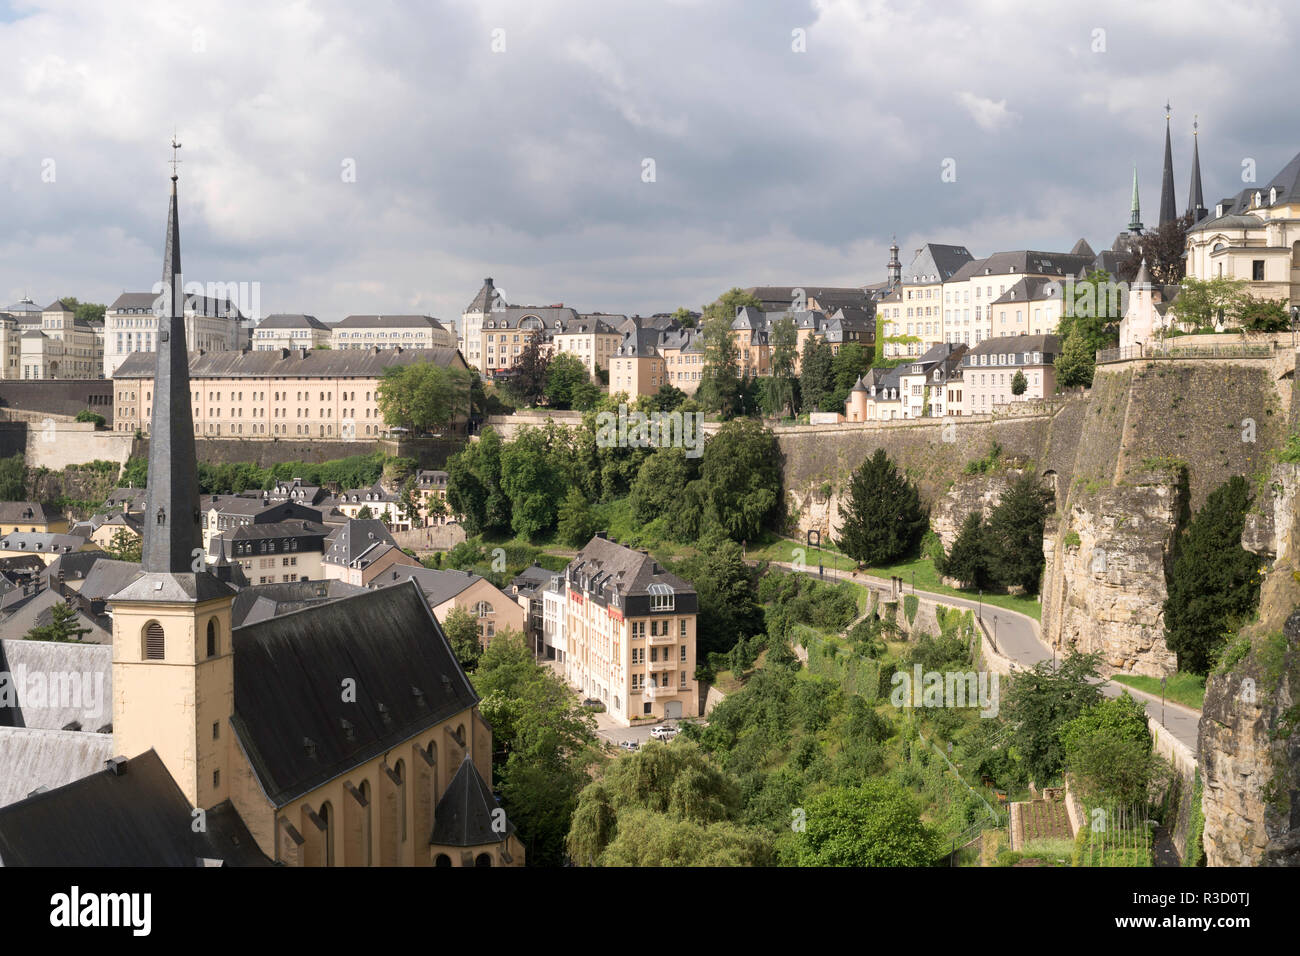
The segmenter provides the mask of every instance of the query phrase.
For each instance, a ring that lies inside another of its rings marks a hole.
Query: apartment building
[[[459,335],[459,347],[468,364],[481,373],[485,373],[482,333],[483,322],[489,313],[509,307],[500,292],[495,286],[492,277],[484,278],[483,286],[462,314]]]
[[[371,347],[368,351],[285,349],[276,352],[234,351],[190,354],[190,376],[194,433],[203,437],[291,437],[299,439],[374,439],[389,432],[379,411],[377,389],[386,369],[429,361],[448,368],[468,368],[456,349],[441,347],[417,349]],[[136,352],[123,361],[114,377],[114,421],[116,430],[148,432],[151,426],[155,355]],[[464,428],[464,415],[459,415],[452,428]]]
[[[157,313],[170,311],[164,297],[157,293],[123,293],[106,309],[103,355],[103,378],[115,378],[117,370],[128,357],[135,353],[156,353],[159,317]],[[233,301],[187,294],[184,305],[185,339],[190,352],[239,351],[244,345],[243,316]]]
[[[964,396],[964,412],[969,415],[990,413],[995,407],[1013,402],[1044,398],[1055,393],[1056,383],[1054,361],[1060,350],[1060,339],[1055,335],[1028,335],[992,338],[974,346],[963,356],[961,367]],[[1026,391],[1018,397],[1011,392],[1016,372],[1022,372],[1026,380]]]
[[[1062,253],[1019,250],[996,253],[983,259],[969,261],[943,285],[943,311],[942,341],[974,345],[996,336],[1029,333],[1033,307],[1011,300],[1002,302],[1000,311],[995,305],[1024,279],[1051,280],[1060,285],[1068,278],[1091,272],[1096,258],[1089,253]],[[1040,323],[1045,324],[1046,299],[1039,301]],[[1022,324],[1017,328],[1014,322],[1016,309],[1022,312]],[[1043,295],[1044,283],[1040,281],[1033,285],[1037,294]],[[1055,319],[1059,321],[1060,309],[1054,308]],[[1002,319],[1008,322],[1004,329]]]
[[[611,359],[610,366],[609,395],[624,393],[633,400],[642,395],[652,395],[668,382],[668,371],[665,359],[659,349],[662,332],[653,328],[641,328],[637,327],[627,332]]]
[[[704,366],[704,342],[697,328],[682,328],[663,333],[656,348],[663,360],[668,383],[689,396],[694,395],[698,389]]]
[[[508,630],[526,634],[526,612],[517,602],[486,579],[469,571],[431,569],[419,566],[394,565],[371,579],[369,586],[373,588],[391,587],[412,579],[419,586],[439,623],[443,625],[453,608],[460,608],[477,620],[479,643],[485,648],[496,635]]]
[[[332,344],[333,333],[330,327],[313,316],[304,314],[275,314],[267,316],[252,330],[251,347],[254,351],[273,351],[281,349],[307,348],[311,349]]]
[[[945,284],[953,280],[959,271],[973,262],[973,255],[963,246],[926,243],[914,253],[910,266],[900,272],[895,288],[881,299],[876,311],[884,321],[883,333],[887,340],[883,348],[884,357],[920,356],[932,346],[944,340],[943,297]]]
[[[12,532],[35,532],[66,533],[69,526],[64,515],[47,507],[41,503],[30,501],[0,502],[0,534]]]
[[[398,566],[421,568],[420,562],[398,548],[387,527],[379,519],[351,519],[333,529],[326,539],[321,572],[326,580],[335,579],[360,587],[368,587],[382,575]]]
[[[215,536],[207,546],[210,564],[223,553],[230,562],[238,562],[250,585],[270,584],[323,579],[322,561],[325,541],[331,529],[321,523],[300,519],[242,525]]]
[[[577,319],[558,324],[553,333],[554,355],[565,354],[578,358],[583,364],[592,380],[597,380],[597,370],[608,370],[611,358],[622,341],[623,335],[608,321],[617,318],[611,315],[608,319],[599,315],[583,315]]]
[[[554,336],[558,329],[579,323],[579,315],[575,310],[559,305],[543,307],[509,307],[493,311],[482,320],[479,347],[476,351],[482,361],[481,371],[485,378],[492,378],[516,364],[521,353],[532,341],[537,340],[544,353],[549,354],[555,347]]]
[[[330,344],[333,349],[341,350],[394,349],[420,350],[435,348],[455,349],[457,345],[456,335],[435,318],[425,315],[350,315],[332,326]],[[297,342],[291,347],[299,347]]]
[[[5,356],[5,377],[29,379],[101,379],[103,335],[100,323],[77,320],[73,311],[59,299],[40,312],[39,321],[33,328],[32,320],[23,321],[15,318],[9,328],[0,328],[0,354]]]
[[[1023,278],[1010,286],[1004,294],[995,299],[991,307],[990,337],[1051,334],[1057,330],[1063,311],[1063,296],[1065,285],[1061,279]]]
[[[564,571],[564,672],[567,680],[589,698],[600,700],[615,721],[627,727],[634,718],[669,719],[699,715],[698,685],[695,679],[697,596],[691,584],[666,571],[648,553],[628,548],[610,540],[603,531],[588,542]]]

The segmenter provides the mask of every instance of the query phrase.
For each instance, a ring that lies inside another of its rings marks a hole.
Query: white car
[[[672,740],[680,732],[675,728],[662,725],[652,728],[650,734],[651,738],[667,742]]]

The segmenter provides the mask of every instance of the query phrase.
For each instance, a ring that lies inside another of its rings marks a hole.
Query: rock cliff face
[[[1299,609],[1288,618],[1281,632],[1254,635],[1250,651],[1225,673],[1210,675],[1199,732],[1199,745],[1203,784],[1204,846],[1208,866],[1300,866],[1300,707],[1295,703],[1300,686],[1300,613]]]
[[[974,511],[981,511],[986,520],[1001,499],[1003,493],[1020,474],[1020,470],[1008,470],[989,474],[964,476],[955,480],[952,487],[935,503],[930,516],[931,528],[940,538],[946,551],[952,547],[967,516]]]
[[[1066,513],[1046,528],[1045,554],[1047,565],[1044,581],[1052,588],[1045,593],[1042,619],[1044,638],[1067,652],[1072,648],[1084,653],[1101,652],[1103,673],[1124,672],[1160,677],[1176,671],[1176,656],[1164,645],[1163,604],[1166,595],[1165,558],[1186,506],[1186,486],[1175,471],[1159,470],[1132,475],[1124,486],[1076,490]]]

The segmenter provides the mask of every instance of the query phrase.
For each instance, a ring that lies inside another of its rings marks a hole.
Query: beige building
[[[659,351],[660,331],[653,328],[634,328],[626,333],[610,362],[610,377],[608,390],[610,395],[624,393],[633,400],[642,395],[654,395],[662,385],[668,383],[668,372],[665,360]]]
[[[1288,303],[1300,302],[1300,154],[1267,183],[1248,187],[1235,196],[1217,202],[1212,216],[1192,225],[1187,234],[1186,272],[1188,276],[1203,280],[1220,277],[1244,280],[1248,294],[1256,298],[1280,299]]]
[[[25,501],[0,502],[0,535],[12,532],[38,532],[67,533],[68,523],[65,516],[37,502]]]
[[[409,350],[436,349],[455,349],[457,345],[456,336],[435,318],[425,315],[352,315],[331,326],[331,347],[338,350],[401,349]]]
[[[413,579],[421,589],[439,623],[444,625],[452,608],[460,608],[478,621],[479,640],[485,646],[497,635],[509,629],[527,636],[527,612],[516,600],[491,584],[487,579],[468,571],[431,569],[420,566],[393,566],[371,579],[370,587],[388,587]]]
[[[698,389],[701,375],[704,369],[704,344],[697,328],[683,328],[666,332],[661,336],[657,348],[664,362],[664,370],[668,383],[689,396],[694,395]]]
[[[204,437],[284,437],[334,440],[373,439],[388,433],[379,411],[377,389],[385,369],[429,361],[451,368],[467,368],[456,349],[436,348],[409,350],[398,348],[357,352],[337,350],[281,350],[277,352],[240,351],[190,354],[192,409],[195,433]],[[121,431],[149,430],[152,411],[153,357],[139,352],[123,362],[115,376],[114,428]],[[456,418],[463,428],[463,413]]]
[[[379,519],[352,519],[336,527],[326,538],[322,560],[322,575],[325,580],[335,579],[357,586],[368,587],[389,569],[422,568],[420,562],[400,549],[386,526]]]
[[[545,355],[555,348],[554,335],[557,329],[577,323],[580,316],[573,309],[556,305],[544,307],[507,307],[490,312],[482,321],[479,347],[475,352],[483,358],[481,370],[485,378],[492,378],[516,364],[521,353],[532,341],[537,340]]]
[[[1063,311],[1063,290],[1068,287],[1063,280],[1034,277],[1022,279],[1010,286],[1004,294],[995,299],[990,309],[990,337],[1055,334]]]
[[[916,251],[908,268],[900,271],[896,287],[878,303],[877,313],[883,321],[883,356],[887,358],[922,355],[933,345],[945,341],[944,300],[945,284],[953,281],[958,272],[972,262],[973,257],[965,247],[932,243],[926,243]]]
[[[997,406],[1047,397],[1056,392],[1055,360],[1060,351],[1060,340],[1054,335],[991,338],[970,349],[963,358],[961,365],[964,411],[968,415],[989,414]],[[1026,380],[1026,391],[1017,397],[1012,391],[1016,372],[1022,372]]]
[[[564,354],[574,356],[582,362],[592,380],[597,381],[597,370],[609,368],[610,359],[622,341],[623,335],[599,315],[585,315],[557,325],[552,337],[555,355]]]
[[[566,679],[587,697],[602,701],[612,719],[627,727],[634,718],[669,719],[699,715],[698,685],[695,679],[697,594],[690,584],[664,570],[650,555],[617,544],[599,532],[571,562],[564,572],[564,671]]]
[[[1051,328],[1059,321],[1061,289],[1067,279],[1092,270],[1096,257],[1088,253],[1061,253],[1020,250],[998,253],[983,259],[970,261],[944,283],[942,341],[973,346],[993,337],[1024,334],[1046,334],[1049,314],[1053,321]],[[1037,327],[1046,331],[1033,333],[1035,308],[1038,316]]]
[[[274,314],[263,319],[252,332],[251,346],[254,351],[273,351],[284,349],[314,348],[331,346],[333,334],[329,326],[310,315],[300,314]]]
[[[159,313],[165,305],[165,297],[158,293],[123,293],[106,309],[103,350],[103,378],[114,378],[118,367],[132,354],[157,352]],[[242,316],[234,301],[222,296],[186,295],[184,308],[185,316],[186,340],[193,352],[237,351],[244,346],[245,333],[241,326]],[[149,354],[150,368],[155,357]]]

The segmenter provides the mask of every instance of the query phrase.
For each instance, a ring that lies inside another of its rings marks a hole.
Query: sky
[[[1177,208],[1187,206],[1193,116],[1198,117],[1206,205],[1271,178],[1300,148],[1288,63],[1300,37],[1300,13],[1281,2],[1157,0],[1026,5],[1008,0],[813,0],[567,0],[388,2],[71,3],[60,0],[0,0],[0,308],[28,294],[41,306],[62,295],[110,304],[121,291],[149,291],[160,277],[173,132],[179,141],[181,243],[187,282],[246,283],[259,313],[306,312],[330,323],[352,313],[423,313],[456,320],[489,275],[509,302],[641,315],[702,306],[733,285],[861,285],[883,280],[893,235],[905,267],[921,242],[962,243],[978,256],[1009,249],[1068,250],[1080,236],[1100,250],[1128,223],[1132,164],[1138,164],[1144,222],[1157,219],[1167,98],[1171,104]]]

